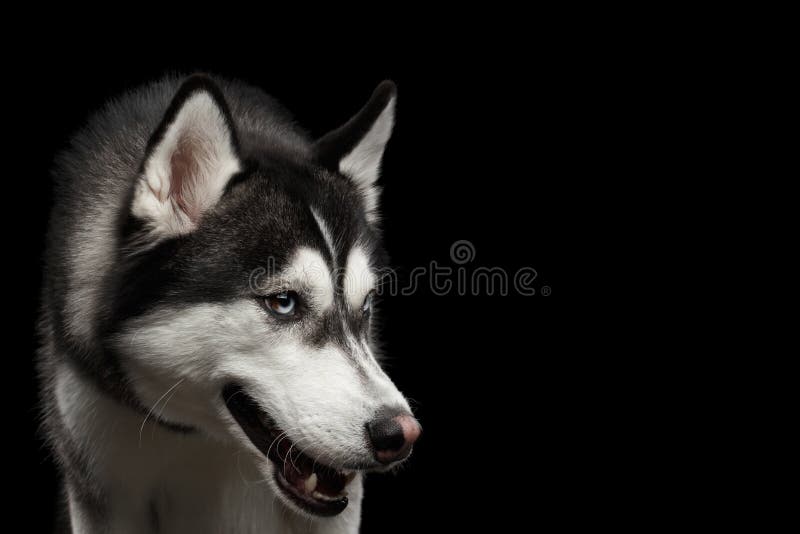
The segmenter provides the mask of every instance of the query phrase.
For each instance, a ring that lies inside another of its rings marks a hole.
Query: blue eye
[[[287,317],[294,315],[297,303],[297,294],[292,291],[287,291],[271,295],[265,298],[265,304],[269,311],[278,316]]]
[[[367,296],[365,299],[364,303],[362,305],[361,309],[364,314],[368,314],[371,311],[374,293],[374,291],[371,291]]]

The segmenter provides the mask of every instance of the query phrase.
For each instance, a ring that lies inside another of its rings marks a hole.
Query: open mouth
[[[223,390],[223,398],[231,413],[252,442],[275,466],[275,479],[278,486],[285,495],[300,508],[310,513],[322,516],[333,516],[342,512],[349,505],[345,487],[356,475],[355,471],[347,472],[334,469],[318,462],[302,453],[297,447],[274,422],[244,391],[239,385],[228,385]]]

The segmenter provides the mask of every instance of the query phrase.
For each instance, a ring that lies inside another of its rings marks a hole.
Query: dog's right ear
[[[379,174],[384,151],[394,126],[396,87],[394,83],[387,80],[378,85],[366,105],[344,125],[328,133],[315,142],[314,151],[317,161],[329,169],[342,174],[352,180],[361,192],[365,202],[367,220],[374,221],[377,217],[377,200],[379,189],[376,184]]]
[[[149,233],[157,238],[172,237],[190,232],[195,229],[204,213],[218,201],[231,177],[241,170],[237,138],[228,107],[221,92],[214,82],[206,76],[196,75],[187,79],[178,90],[167,110],[161,123],[149,141],[138,181],[135,186],[130,213],[145,224]]]

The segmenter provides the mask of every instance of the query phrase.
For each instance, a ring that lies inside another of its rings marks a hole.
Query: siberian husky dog
[[[421,430],[407,402],[378,364],[371,334],[374,295],[385,260],[378,228],[378,175],[384,149],[393,128],[396,92],[392,82],[381,82],[366,105],[342,127],[312,141],[273,98],[246,84],[197,75],[185,79],[169,78],[123,95],[94,116],[57,161],[55,200],[48,238],[41,319],[39,365],[46,435],[64,478],[64,529],[73,533],[270,532],[352,533],[359,531],[364,471],[389,470],[407,457]]]

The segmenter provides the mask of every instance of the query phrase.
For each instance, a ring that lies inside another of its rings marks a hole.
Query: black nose
[[[421,429],[415,418],[409,414],[402,414],[391,417],[379,417],[367,424],[368,435],[377,460],[382,463],[387,464],[405,458],[409,453],[413,444],[420,435]]]

